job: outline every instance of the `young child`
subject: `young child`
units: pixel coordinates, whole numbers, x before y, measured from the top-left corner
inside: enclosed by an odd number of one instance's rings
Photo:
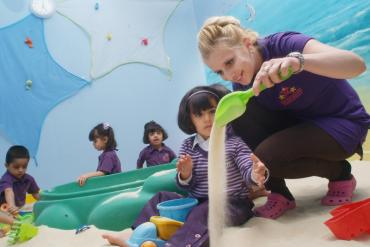
[[[168,147],[162,142],[168,138],[167,132],[158,124],[154,121],[149,121],[151,122],[146,123],[144,127],[144,133],[143,140],[144,144],[149,144],[140,152],[139,157],[137,161],[137,169],[142,169],[145,161],[147,167],[152,166],[169,163],[176,157],[175,153]]]
[[[187,134],[196,134],[184,140],[180,150],[180,157],[177,163],[177,174],[176,178],[178,186],[188,192],[189,196],[198,199],[199,204],[192,209],[182,227],[166,242],[167,246],[177,246],[175,247],[190,246],[196,247],[203,246],[209,246],[208,223],[208,145],[216,108],[217,104],[224,93],[212,87],[206,86],[200,86],[192,89],[183,97],[180,104],[178,116],[178,126]],[[264,165],[255,157],[251,160],[251,151],[241,139],[229,133],[226,140],[226,153],[228,186],[227,191],[228,197],[227,210],[226,214],[230,225],[240,225],[244,223],[253,216],[252,208],[254,204],[248,197],[248,187],[263,183],[265,175]],[[150,217],[159,213],[156,207],[158,203],[169,200],[183,197],[177,193],[169,192],[159,192],[145,205],[132,228],[134,229],[142,223],[149,221]],[[110,244],[117,245],[123,247],[128,246],[126,241],[130,236],[130,232],[126,230],[117,236],[106,234],[102,237],[108,240]]]
[[[117,144],[114,136],[114,132],[112,128],[109,124],[105,123],[101,123],[96,126],[90,131],[89,136],[89,140],[93,142],[95,149],[99,151],[103,151],[99,157],[99,161],[97,169],[95,172],[91,172],[81,175],[78,179],[79,186],[83,186],[88,178],[107,175],[121,172],[121,164],[119,159],[116,153]]]
[[[26,194],[29,193],[37,200],[39,199],[39,188],[34,178],[30,175],[26,173],[30,157],[27,148],[19,145],[16,145],[9,148],[6,155],[6,162],[5,164],[7,171],[5,172],[0,180],[0,205],[4,203],[8,203],[8,212],[16,216],[19,212],[19,208],[25,205]]]

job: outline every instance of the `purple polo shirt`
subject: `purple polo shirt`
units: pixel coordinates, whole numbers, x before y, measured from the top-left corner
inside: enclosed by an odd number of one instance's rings
[[[33,194],[38,193],[40,189],[39,188],[35,180],[31,175],[27,174],[25,174],[22,178],[18,179],[12,175],[7,171],[6,171],[0,180],[0,204],[4,203],[6,202],[5,197],[5,189],[10,188],[14,189],[13,190],[15,199],[15,203],[17,207],[21,207],[25,204],[26,194],[28,193]]]
[[[176,158],[176,154],[168,147],[164,144],[163,143],[161,149],[157,149],[149,145],[142,150],[139,155],[139,157],[137,161],[137,169],[143,168],[143,165],[145,161],[147,166],[148,167],[163,164],[169,163],[174,159]]]
[[[104,151],[99,157],[99,163],[97,168],[97,172],[98,171],[104,172],[107,175],[121,172],[121,164],[119,159],[117,155],[115,150],[106,150],[108,151]]]
[[[358,95],[346,79],[335,79],[314,74],[303,70],[301,73],[292,75],[289,79],[269,89],[264,90],[256,99],[267,108],[274,110],[286,110],[292,113],[298,118],[312,123],[320,127],[337,140],[340,145],[349,153],[353,153],[357,147],[364,142],[370,123],[370,117],[361,102]],[[282,32],[268,36],[263,39],[259,40],[259,44],[262,49],[263,60],[266,61],[275,58],[283,57],[294,51],[302,52],[306,44],[312,37],[293,32]],[[240,85],[235,84],[234,89],[240,89]]]

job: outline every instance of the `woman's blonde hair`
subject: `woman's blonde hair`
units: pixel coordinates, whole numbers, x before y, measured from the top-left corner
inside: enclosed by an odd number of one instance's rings
[[[257,44],[258,34],[251,30],[245,29],[240,25],[240,21],[232,16],[218,16],[214,17],[211,17],[206,20],[198,34],[198,47],[203,59],[209,58],[208,57],[217,44],[223,43],[229,47],[233,47],[241,45],[244,38],[248,38],[254,46]]]

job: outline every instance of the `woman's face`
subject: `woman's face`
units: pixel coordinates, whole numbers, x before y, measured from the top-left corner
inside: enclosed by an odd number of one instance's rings
[[[225,80],[241,84],[246,85],[250,84],[252,79],[254,75],[258,70],[258,64],[260,64],[259,60],[259,56],[256,48],[252,45],[246,42],[241,45],[237,47],[229,47],[221,43],[215,47],[215,48],[210,54],[208,58],[203,61],[213,70],[213,71],[221,76]]]

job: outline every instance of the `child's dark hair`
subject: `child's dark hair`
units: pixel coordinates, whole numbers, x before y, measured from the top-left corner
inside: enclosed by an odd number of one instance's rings
[[[150,121],[144,125],[144,131],[143,140],[144,144],[148,144],[150,143],[149,138],[149,134],[155,132],[162,132],[163,137],[163,141],[167,139],[168,137],[166,131],[162,128],[163,127],[154,121]]]
[[[30,157],[28,149],[26,147],[19,145],[15,145],[11,147],[10,147],[6,154],[6,167],[16,159],[24,158],[29,159],[30,159]]]
[[[117,144],[114,136],[114,132],[112,128],[109,124],[105,123],[101,123],[97,125],[90,131],[89,136],[89,140],[92,141],[93,141],[98,138],[107,137],[108,139],[105,149],[106,150],[115,150],[117,146]]]
[[[199,86],[195,87],[187,92],[182,99],[180,103],[178,115],[178,125],[181,130],[187,134],[192,134],[196,133],[195,127],[191,119],[190,113],[199,114],[203,111],[212,108],[211,100],[213,99],[218,103],[223,96],[227,94],[228,90],[220,84],[217,84],[217,86]]]

